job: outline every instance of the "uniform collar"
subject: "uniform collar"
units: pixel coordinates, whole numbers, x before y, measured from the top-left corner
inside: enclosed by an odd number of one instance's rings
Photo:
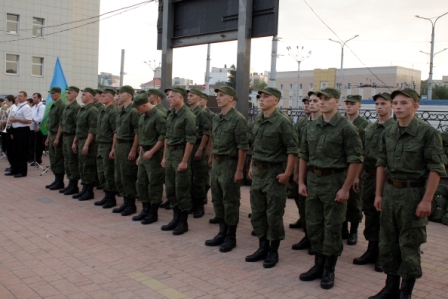
[[[93,101],[92,103],[90,103],[82,107],[82,108],[86,109],[94,105]]]
[[[395,121],[393,118],[389,118],[386,122],[379,124],[377,120],[376,125],[379,126],[386,127],[388,126],[392,123],[396,122]]]
[[[188,108],[184,105],[176,112],[175,108],[172,108],[172,113],[176,114],[175,115],[179,116],[179,117],[183,115]]]
[[[405,127],[403,133],[406,133],[412,136],[416,136],[418,129],[420,126],[420,120],[416,117],[414,117],[414,118],[410,124],[408,125],[410,126]],[[397,121],[394,127],[393,132],[399,135],[399,125],[398,121]]]
[[[222,115],[222,111],[219,115],[221,116],[221,119],[230,120],[232,115],[235,113],[235,108],[232,107],[225,115],[223,113]]]
[[[262,122],[266,122],[266,121],[270,122],[274,124],[276,123],[276,119],[280,116],[281,116],[281,113],[277,107],[269,117],[265,118],[263,112],[261,114],[260,121]]]
[[[339,121],[342,117],[340,113],[338,111],[330,120],[329,122],[325,122],[323,119],[323,115],[322,115],[316,119],[317,125],[320,125],[322,127],[326,125],[327,124],[329,124],[333,126],[336,126]]]
[[[199,106],[201,105],[198,105],[194,108],[190,110],[193,112],[194,112],[198,110],[199,110],[203,109]]]

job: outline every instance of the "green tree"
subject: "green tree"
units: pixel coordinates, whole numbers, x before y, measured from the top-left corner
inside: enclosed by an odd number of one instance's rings
[[[228,76],[228,81],[226,82],[227,86],[229,86],[235,89],[236,89],[236,68],[234,64],[233,63],[231,67],[229,78]]]
[[[433,99],[444,100],[448,100],[448,87],[440,85],[435,85],[433,88]]]
[[[254,81],[254,85],[253,87],[259,90],[263,90],[267,87],[267,83],[264,81],[260,81],[259,79],[255,79]]]

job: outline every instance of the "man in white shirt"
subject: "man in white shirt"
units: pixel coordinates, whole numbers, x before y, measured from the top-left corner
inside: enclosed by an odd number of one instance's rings
[[[27,92],[21,91],[17,96],[17,106],[10,118],[12,132],[11,137],[13,145],[13,152],[11,167],[11,171],[4,174],[18,178],[25,177],[27,174],[27,164],[28,148],[30,131],[29,127],[32,122],[32,112],[30,107],[27,102]]]
[[[34,163],[42,164],[43,142],[43,135],[40,129],[40,124],[43,119],[45,111],[45,106],[42,102],[42,95],[39,93],[34,93],[32,98],[34,106],[31,108],[32,112],[32,122],[30,126],[29,151],[28,161],[31,162],[30,166],[34,166]]]

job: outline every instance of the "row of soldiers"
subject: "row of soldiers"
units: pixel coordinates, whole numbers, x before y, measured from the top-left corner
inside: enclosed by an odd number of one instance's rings
[[[357,229],[362,217],[362,209],[366,217],[365,237],[370,242],[366,253],[354,260],[355,264],[374,263],[387,274],[386,287],[373,298],[410,298],[415,279],[421,277],[420,245],[426,241],[425,224],[431,208],[430,203],[440,176],[445,174],[440,137],[433,128],[414,117],[420,97],[411,89],[393,91],[391,95],[385,93],[374,96],[379,120],[371,125],[359,118],[360,95],[347,96],[347,119],[338,112],[340,92],[333,88],[309,93],[308,103],[310,115],[293,127],[291,120],[276,108],[282,93],[273,87],[258,92],[261,112],[249,129],[246,120],[234,107],[237,97],[234,89],[226,87],[215,90],[221,114],[214,116],[199,107],[199,101],[207,98],[199,91],[173,87],[165,90],[170,109],[166,114],[157,107],[164,96],[156,90],[133,98],[134,90],[129,86],[123,86],[119,92],[117,109],[112,103],[115,91],[106,89],[101,96],[103,106],[98,109],[93,105],[94,89],[83,89],[82,100],[84,104],[71,123],[76,128],[70,132],[63,129],[68,107],[77,100],[68,94],[80,91],[74,87],[67,88],[68,105],[57,112],[56,99],[50,113],[50,155],[55,181],[50,189],[60,189],[64,173],[53,166],[59,159],[54,159],[61,134],[64,139],[61,145],[78,158],[78,170],[84,189],[73,196],[84,201],[93,197],[94,167],[96,161],[100,183],[104,181],[105,198],[96,204],[111,207],[116,204],[115,195],[118,191],[124,198],[124,203],[113,211],[125,215],[136,213],[135,197],[140,197],[143,207],[142,212],[134,218],[145,224],[157,221],[157,212],[162,200],[163,183],[173,211],[173,220],[160,228],[177,236],[188,231],[188,217],[193,205],[201,207],[193,209],[200,218],[209,182],[207,164],[212,165],[211,182],[212,201],[219,226],[219,234],[205,242],[205,246],[218,246],[221,252],[231,251],[236,245],[236,232],[239,220],[240,188],[247,151],[252,144],[252,158],[248,173],[252,181],[250,193],[253,231],[259,240],[258,250],[245,258],[246,262],[262,261],[265,268],[272,268],[279,262],[278,248],[285,235],[283,222],[287,185],[291,175],[296,186],[301,225],[305,228],[305,237],[293,249],[311,248],[315,256],[314,267],[299,276],[304,282],[321,278],[321,288],[333,288],[336,262],[343,249],[343,234],[351,246],[357,242]],[[78,178],[71,176],[65,167],[70,184],[64,192],[70,194],[77,189]],[[398,123],[390,119],[392,103]],[[206,148],[211,138],[211,155],[207,156]],[[184,106],[187,98],[191,108]],[[400,275],[403,279],[400,291]]]

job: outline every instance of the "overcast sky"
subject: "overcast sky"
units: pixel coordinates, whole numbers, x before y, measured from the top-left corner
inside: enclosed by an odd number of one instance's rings
[[[430,18],[439,16],[448,11],[448,0],[339,0],[307,0],[307,2],[327,25],[344,41],[356,35],[360,36],[349,42],[344,52],[344,68],[352,68],[396,65],[422,70],[422,79],[427,79],[429,70],[429,56],[418,51],[430,52],[431,25],[429,21],[416,18],[415,15]],[[100,22],[99,72],[110,72],[119,76],[120,66],[121,48],[126,50],[124,83],[140,89],[140,84],[152,80],[153,72],[143,61],[155,61],[157,65],[161,59],[161,51],[157,51],[157,28],[158,4],[153,2]],[[341,46],[332,42],[328,38],[338,39],[312,11],[303,0],[280,0],[279,25],[279,35],[281,39],[278,45],[280,57],[277,61],[277,71],[290,71],[297,70],[297,62],[289,56],[286,47],[304,47],[305,52],[312,51],[312,55],[301,63],[301,70],[311,70],[315,68],[323,68],[340,67]],[[206,45],[174,49],[173,76],[193,79],[195,84],[203,84],[206,65]],[[252,41],[251,68],[254,72],[270,71],[272,37],[255,39]],[[211,67],[222,67],[236,64],[236,42],[211,44]],[[448,47],[448,14],[436,22],[435,39],[435,53]],[[441,79],[443,75],[448,76],[448,50],[434,56],[434,79]],[[101,5],[101,14],[126,6],[139,3],[144,0],[102,0]],[[359,60],[350,50],[357,54]]]

